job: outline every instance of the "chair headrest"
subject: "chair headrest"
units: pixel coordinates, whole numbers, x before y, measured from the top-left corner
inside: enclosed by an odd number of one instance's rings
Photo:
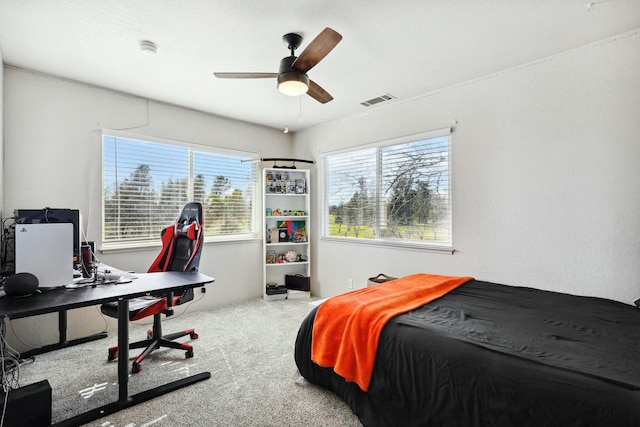
[[[203,223],[202,205],[198,202],[189,202],[184,206],[180,216],[178,219],[178,223],[187,224],[191,222],[195,222],[199,224]]]

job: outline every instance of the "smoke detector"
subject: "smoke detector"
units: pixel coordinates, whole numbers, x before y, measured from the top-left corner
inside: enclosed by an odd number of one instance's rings
[[[142,52],[149,55],[155,55],[157,52],[157,46],[154,42],[147,40],[142,40],[140,43],[140,47]]]

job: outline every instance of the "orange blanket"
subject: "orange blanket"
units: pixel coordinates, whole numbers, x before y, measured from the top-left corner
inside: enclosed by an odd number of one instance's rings
[[[335,372],[350,382],[355,382],[364,392],[368,390],[377,350],[380,334],[387,321],[393,317],[417,308],[442,296],[473,278],[469,277],[459,277],[424,274],[416,274],[407,276],[375,286],[363,288],[331,298],[320,305],[316,314],[312,335],[312,345],[311,358],[313,362],[322,367],[332,367]]]

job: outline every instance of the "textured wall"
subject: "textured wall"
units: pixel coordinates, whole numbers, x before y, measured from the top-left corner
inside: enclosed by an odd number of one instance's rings
[[[314,292],[324,297],[346,291],[347,278],[363,286],[367,277],[382,272],[397,276],[418,272],[470,275],[483,280],[612,298],[629,303],[640,297],[640,167],[640,79],[640,33],[636,31],[411,100],[401,100],[363,114],[296,134],[295,155],[315,158],[319,162],[313,176],[315,183],[322,183],[321,155],[332,150],[453,126],[452,142],[453,218],[455,255],[450,255],[369,245],[353,245],[326,240],[314,242]],[[314,197],[315,235],[319,235],[321,195]]]

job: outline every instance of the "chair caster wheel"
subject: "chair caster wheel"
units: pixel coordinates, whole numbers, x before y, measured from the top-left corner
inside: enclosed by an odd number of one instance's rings
[[[142,370],[142,366],[140,364],[134,363],[133,362],[132,369],[132,373],[134,374],[138,373]]]
[[[194,332],[190,334],[190,338],[193,339],[198,339],[198,337],[199,337],[197,333]]]
[[[147,329],[147,339],[151,339],[153,336],[153,332],[150,328],[148,331]]]
[[[193,349],[190,349],[185,352],[185,358],[190,358],[194,357]]]
[[[113,349],[109,349],[108,352],[108,360],[111,361],[117,359],[118,355],[118,353],[117,348]]]

